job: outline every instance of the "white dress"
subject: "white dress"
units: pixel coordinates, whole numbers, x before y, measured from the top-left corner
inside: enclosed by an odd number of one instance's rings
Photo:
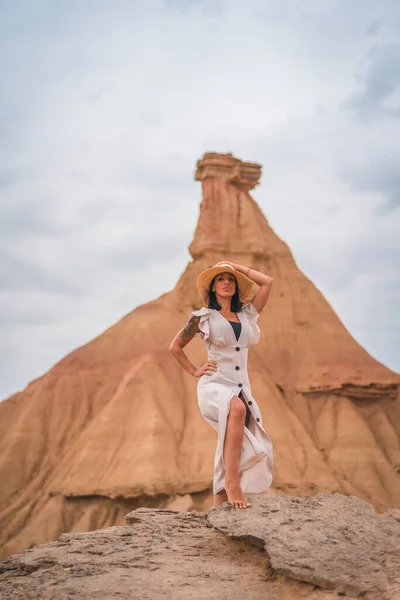
[[[251,414],[248,424],[245,428],[239,468],[241,485],[243,493],[262,493],[270,487],[272,479],[273,450],[271,440],[263,427],[261,414],[256,401],[252,395],[247,369],[248,350],[252,343],[258,343],[260,336],[260,330],[257,324],[259,314],[253,304],[249,303],[237,314],[241,324],[241,333],[237,341],[232,325],[215,309],[203,308],[191,314],[200,318],[199,329],[208,351],[208,358],[217,361],[217,371],[209,375],[205,374],[199,378],[197,390],[199,407],[204,418],[218,433],[218,441],[215,457],[213,490],[215,494],[224,489],[225,470],[223,456],[224,441],[231,399],[241,393]]]

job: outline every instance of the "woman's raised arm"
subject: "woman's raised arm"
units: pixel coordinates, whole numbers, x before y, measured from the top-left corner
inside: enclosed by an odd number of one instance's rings
[[[248,267],[233,263],[230,261],[223,261],[223,263],[232,265],[231,266],[235,269],[245,275],[259,286],[259,289],[251,301],[259,314],[266,304],[269,298],[273,282],[273,279],[267,275]]]

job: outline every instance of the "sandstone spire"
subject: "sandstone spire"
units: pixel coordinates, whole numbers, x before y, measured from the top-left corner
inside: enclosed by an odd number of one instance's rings
[[[91,529],[121,522],[126,511],[139,505],[169,506],[178,493],[186,507],[203,508],[210,502],[215,434],[203,421],[196,403],[196,381],[181,371],[166,349],[172,338],[193,310],[202,306],[194,283],[199,272],[219,260],[230,259],[266,272],[275,279],[272,297],[260,320],[262,339],[250,352],[249,369],[253,392],[262,410],[265,423],[275,445],[274,489],[300,495],[336,491],[353,494],[373,502],[380,510],[400,502],[400,425],[399,376],[377,362],[352,338],[319,291],[299,270],[288,247],[273,231],[249,192],[259,181],[261,166],[226,155],[207,153],[197,164],[196,180],[202,180],[203,192],[199,220],[190,249],[192,258],[174,289],[148,305],[140,306],[94,340],[75,351],[24,390],[0,404],[0,523],[4,555],[54,538],[63,531]],[[205,355],[200,339],[188,346],[188,354],[194,363],[200,365]]]

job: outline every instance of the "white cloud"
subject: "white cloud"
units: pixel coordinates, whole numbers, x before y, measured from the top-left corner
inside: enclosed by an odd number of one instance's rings
[[[5,258],[0,284],[0,316],[5,326],[0,396],[20,388],[65,354],[103,330],[135,306],[173,288],[188,259],[187,249],[197,220],[200,186],[192,181],[196,160],[206,151],[229,151],[264,165],[262,184],[254,194],[274,229],[290,245],[299,264],[327,296],[349,328],[370,352],[394,368],[400,368],[394,340],[400,329],[395,303],[399,301],[400,285],[392,270],[398,256],[396,222],[399,209],[392,205],[399,186],[388,166],[399,154],[399,123],[392,114],[395,91],[392,86],[366,124],[354,114],[370,90],[371,72],[377,82],[380,71],[391,74],[396,55],[387,51],[400,27],[400,11],[390,2],[331,0],[300,5],[292,0],[262,2],[154,1],[144,5],[123,0],[54,4],[21,0],[3,10],[0,50],[9,58],[0,68],[3,94],[0,101],[0,246]],[[386,321],[380,329],[377,314],[384,312]],[[391,203],[391,213],[382,209]]]

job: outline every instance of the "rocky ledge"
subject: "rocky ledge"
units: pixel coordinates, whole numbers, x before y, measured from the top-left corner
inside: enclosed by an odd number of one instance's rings
[[[251,508],[239,511],[225,505],[205,513],[184,513],[169,510],[139,509],[128,514],[126,518],[128,525],[85,533],[65,533],[55,542],[36,547],[0,563],[0,596],[1,600],[132,599],[213,599],[292,600],[302,598],[321,600],[346,595],[361,596],[370,600],[395,600],[400,598],[400,511],[393,510],[384,515],[377,514],[371,505],[354,497],[331,494],[304,498],[284,496],[250,496]]]

